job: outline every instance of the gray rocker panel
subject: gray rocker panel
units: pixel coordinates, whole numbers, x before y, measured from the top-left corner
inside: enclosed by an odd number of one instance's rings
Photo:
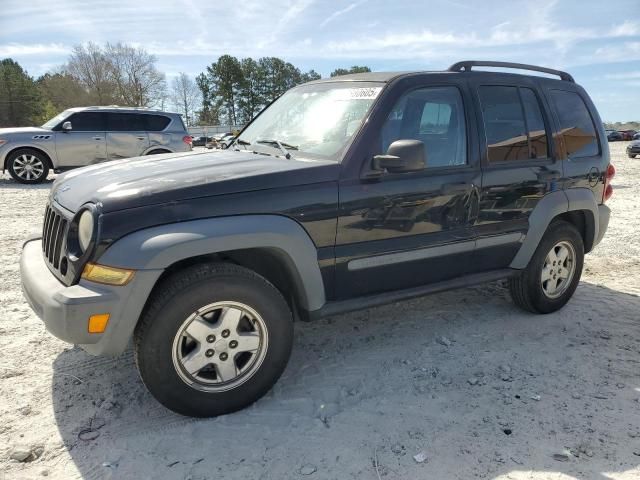
[[[295,221],[283,216],[273,215],[245,215],[241,216],[212,218],[170,224],[146,229],[127,235],[111,245],[97,261],[103,265],[140,270],[164,269],[181,260],[196,256],[250,248],[268,248],[279,254],[297,284],[302,286],[301,306],[309,311],[321,308],[325,302],[324,286],[318,263],[317,249],[305,230]]]

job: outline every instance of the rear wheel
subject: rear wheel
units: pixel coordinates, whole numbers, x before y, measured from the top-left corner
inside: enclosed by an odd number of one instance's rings
[[[47,177],[49,170],[49,165],[48,160],[45,155],[35,150],[29,149],[19,149],[9,155],[7,159],[7,165],[10,175],[17,181],[24,184],[33,184],[42,183]]]
[[[263,396],[279,378],[289,358],[293,340],[292,313],[279,291],[264,278],[245,268],[229,264],[206,264],[185,270],[167,279],[152,299],[135,333],[135,355],[141,378],[152,394],[166,407],[180,414],[201,417],[207,417],[230,413],[247,406]]]
[[[584,258],[584,247],[582,237],[573,225],[564,221],[556,221],[551,224],[537,248],[527,267],[517,276],[510,279],[509,283],[511,295],[515,303],[525,310],[536,313],[551,313],[563,307],[570,299],[578,285],[582,271]]]

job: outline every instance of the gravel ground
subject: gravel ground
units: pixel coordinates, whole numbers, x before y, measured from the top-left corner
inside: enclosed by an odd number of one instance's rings
[[[602,244],[587,258],[583,279],[572,301],[559,312],[544,317],[525,314],[512,305],[503,284],[488,284],[296,326],[296,341],[290,365],[274,389],[248,410],[216,419],[196,420],[178,416],[162,408],[143,387],[136,373],[130,351],[117,358],[95,358],[50,336],[20,294],[18,263],[21,241],[40,226],[49,186],[22,187],[5,176],[0,180],[0,335],[0,415],[0,478],[48,478],[277,479],[458,479],[640,479],[640,245],[637,226],[640,214],[640,159],[630,160],[624,154],[625,142],[610,145],[617,170],[611,226]]]

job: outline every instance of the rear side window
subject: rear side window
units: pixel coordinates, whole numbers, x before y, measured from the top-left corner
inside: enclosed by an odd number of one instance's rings
[[[535,93],[532,89],[526,88],[520,88],[520,93],[524,108],[527,127],[529,135],[530,145],[531,150],[530,154],[530,158],[534,159],[549,158],[548,145],[548,141],[543,117],[539,102]]]
[[[107,117],[107,131],[114,131],[125,132],[136,131],[146,131],[146,126],[143,115],[128,113],[109,113]]]
[[[522,161],[532,159],[541,159],[549,157],[548,137],[542,112],[537,96],[532,89],[512,86],[483,86],[478,89],[481,104],[487,144],[487,153],[489,162]]]
[[[395,105],[387,118],[381,133],[381,149],[384,154],[392,142],[397,140],[408,139],[420,140],[424,143],[427,161],[426,168],[462,165],[467,164],[465,118],[462,100],[459,90],[455,87],[432,87],[412,91],[402,96]]]
[[[105,131],[105,114],[98,112],[79,112],[72,115],[68,120],[71,122],[73,131]]]
[[[171,120],[167,117],[162,115],[144,115],[146,118],[147,126],[146,130],[151,131],[161,131],[165,129],[169,124]]]
[[[598,155],[599,151],[594,124],[587,108],[583,100],[577,93],[559,90],[552,90],[551,94],[559,122],[561,131],[568,155],[573,158],[585,157]]]

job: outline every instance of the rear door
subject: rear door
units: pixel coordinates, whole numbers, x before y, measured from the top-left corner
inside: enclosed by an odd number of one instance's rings
[[[472,228],[474,212],[477,208],[476,179],[478,172],[470,140],[476,136],[469,127],[469,111],[466,107],[465,84],[453,81],[447,84],[409,79],[396,87],[397,96],[392,94],[388,108],[368,127],[374,134],[362,163],[363,172],[354,178],[343,178],[340,182],[340,203],[335,252],[336,258],[336,299],[413,287],[460,276],[467,270],[475,245]],[[426,166],[423,170],[405,173],[385,173],[376,180],[367,179],[366,172],[374,155],[385,153],[390,143],[403,139],[421,140],[425,145]]]
[[[101,112],[84,111],[75,113],[64,120],[71,122],[72,130],[68,131],[61,130],[61,125],[56,128],[56,152],[58,160],[57,167],[75,167],[93,164],[106,160],[105,121],[105,113]]]
[[[476,272],[508,267],[520,247],[529,227],[529,215],[543,196],[552,191],[561,189],[562,168],[550,138],[551,125],[548,109],[534,81],[525,77],[505,83],[474,80],[473,85],[479,118],[478,123],[481,129],[482,175],[479,216],[474,228],[477,236],[476,249],[471,269]]]
[[[149,145],[149,140],[146,128],[145,116],[143,114],[112,112],[107,114],[107,153],[109,160],[133,157],[142,155],[147,149]]]

